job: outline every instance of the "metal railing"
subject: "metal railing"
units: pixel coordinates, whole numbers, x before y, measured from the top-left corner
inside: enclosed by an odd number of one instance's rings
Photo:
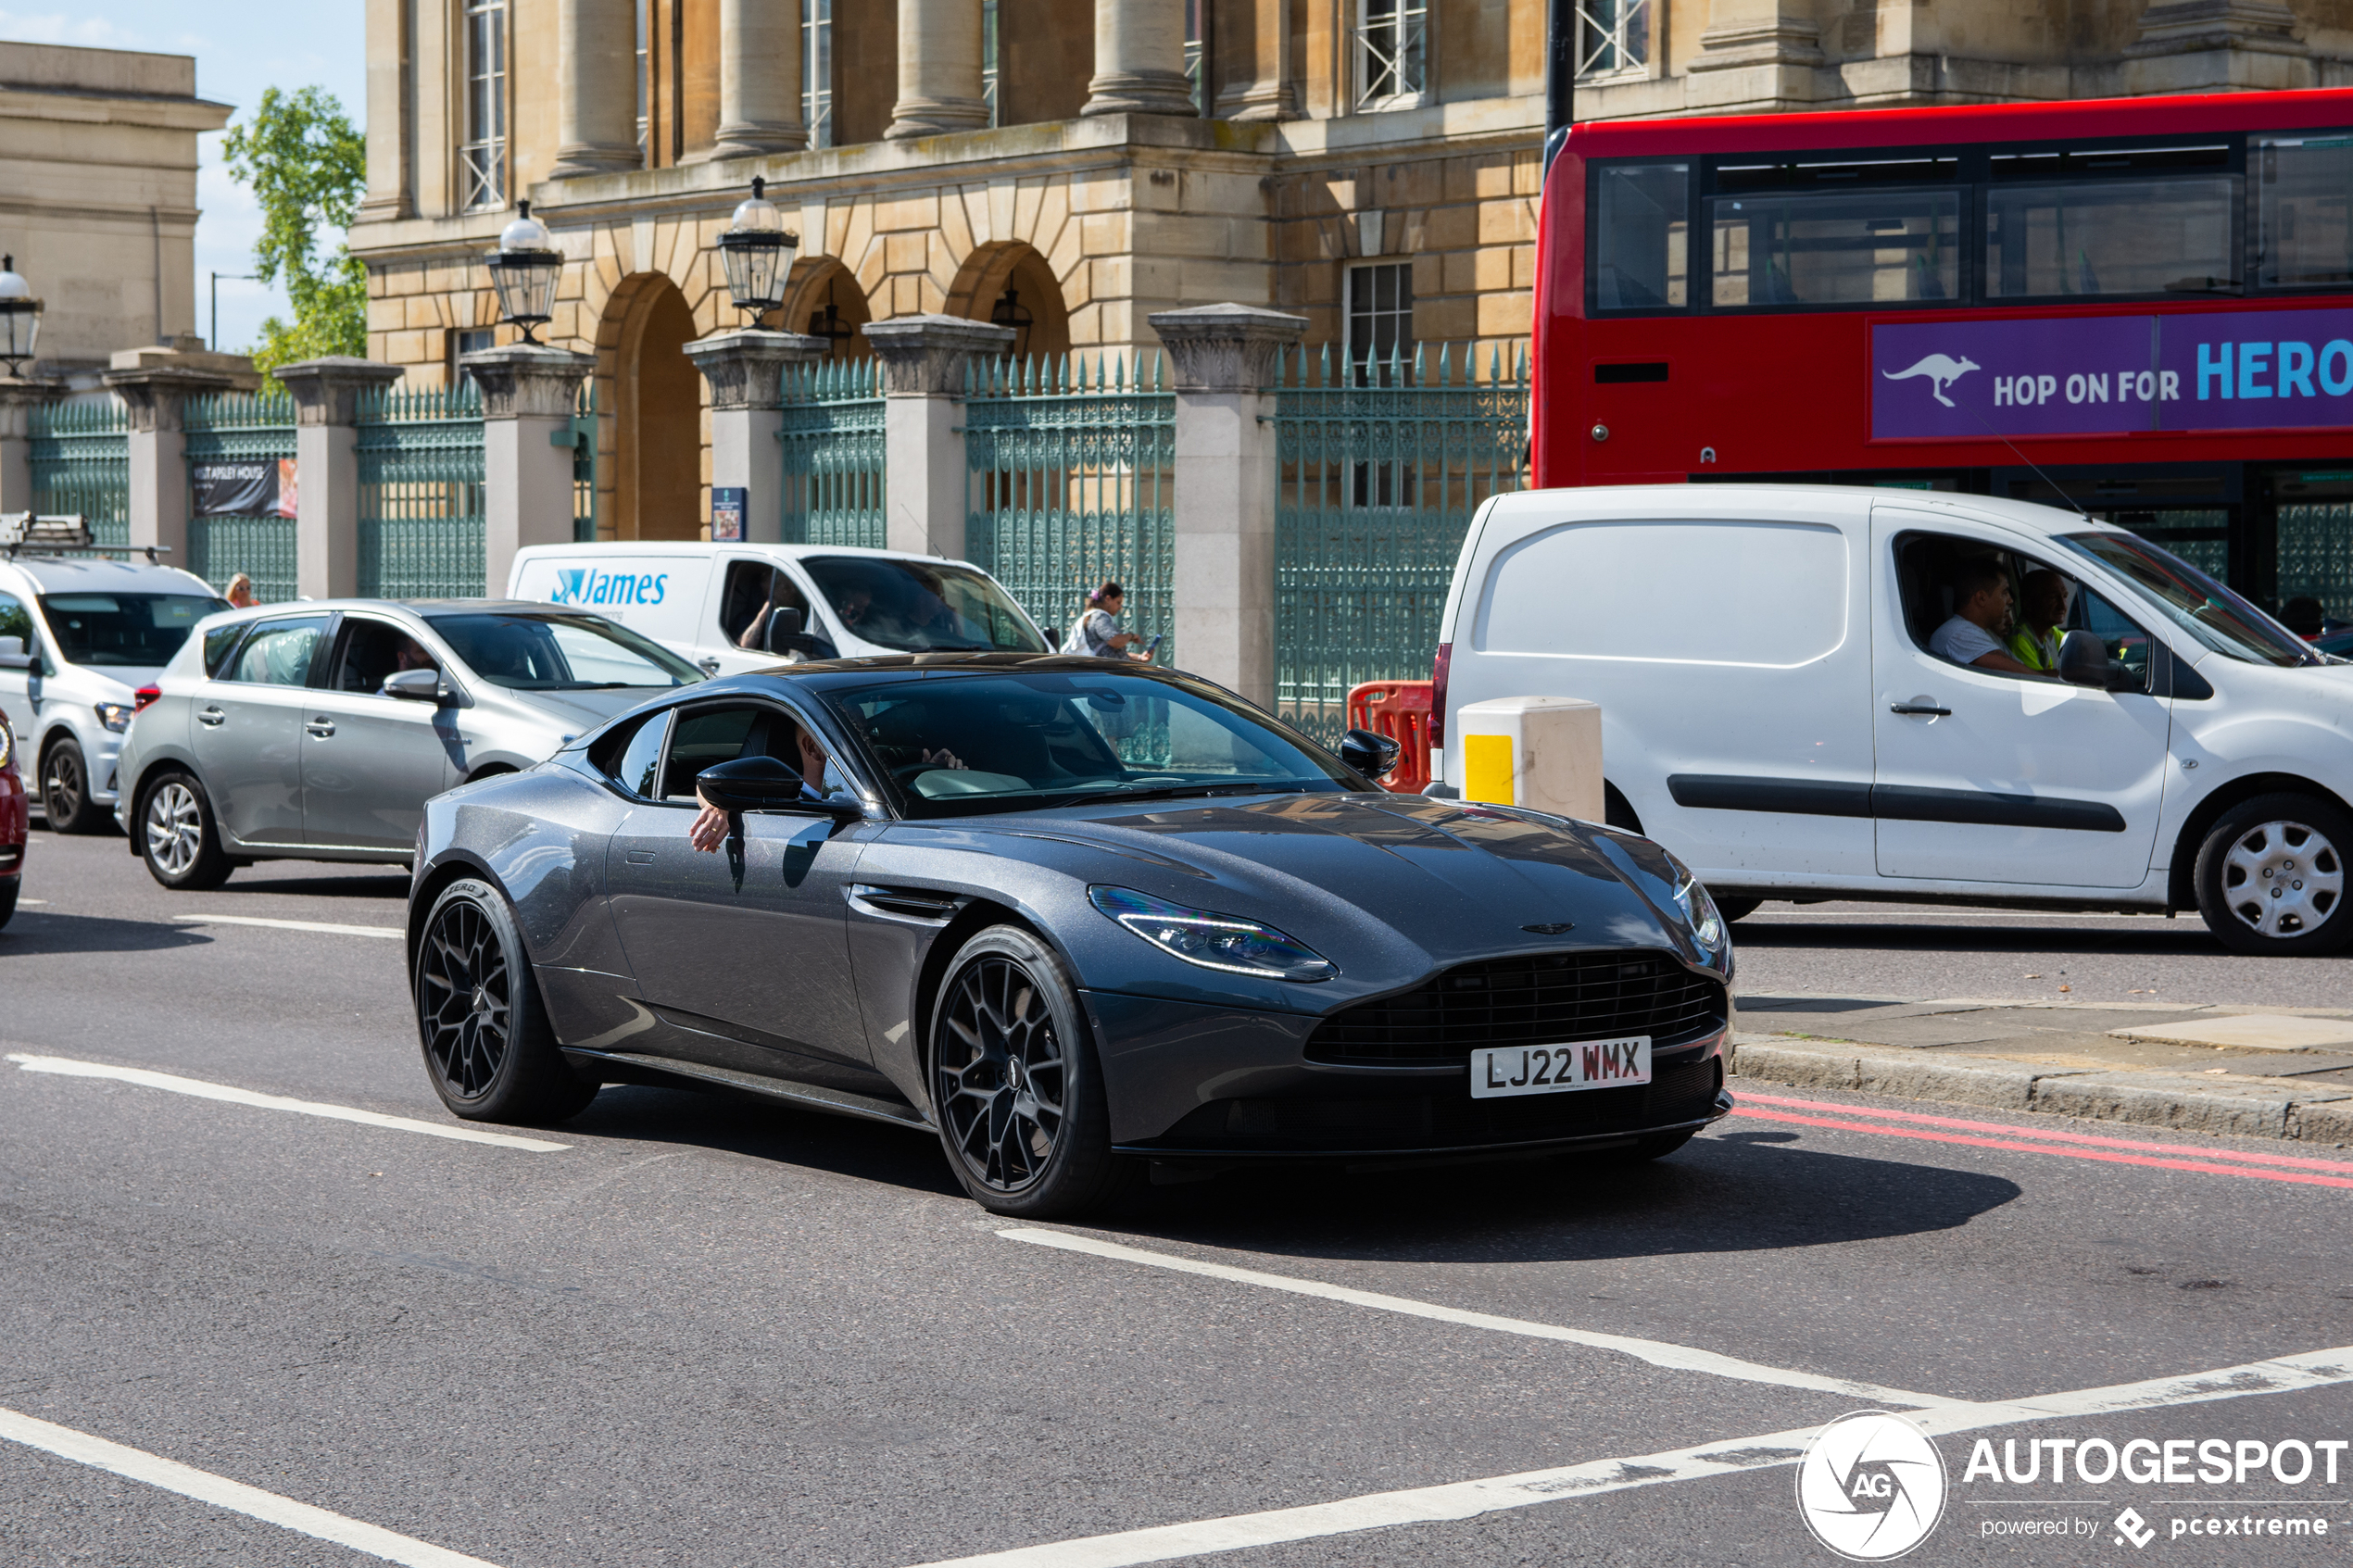
[[[358,588],[361,596],[398,598],[460,597],[484,596],[485,505],[483,415],[478,389],[469,381],[446,389],[371,391],[360,399],[357,442],[359,485]]]
[[[886,541],[884,401],[875,361],[867,359],[786,368],[782,378],[782,422],[777,435],[783,445],[782,538],[784,542],[881,548]]]
[[[101,401],[44,403],[31,412],[29,452],[34,513],[44,515],[79,514],[85,520],[94,545],[120,548],[129,544],[129,411],[119,398],[110,396]]]
[[[1278,713],[1317,739],[1335,743],[1344,728],[1349,688],[1367,681],[1428,678],[1451,575],[1470,518],[1488,496],[1521,486],[1528,432],[1528,368],[1524,350],[1488,349],[1481,367],[1476,348],[1442,346],[1378,364],[1336,364],[1331,351],[1285,355],[1276,378],[1277,445],[1276,692]]]
[[[1128,356],[1114,351],[1092,357],[1065,356],[983,363],[967,371],[966,449],[973,483],[966,545],[971,559],[996,576],[1039,624],[1064,633],[1081,611],[1088,593],[1104,579],[1118,581],[1126,591],[1123,629],[1150,636],[1173,633],[1175,401],[1157,354]],[[1175,663],[1181,651],[1164,642],[1157,662]]]
[[[598,483],[598,425],[594,380],[585,382],[580,390],[572,424],[573,449],[573,534],[575,542],[594,542],[598,536],[599,515]]]
[[[220,590],[240,571],[250,577],[257,598],[265,603],[291,600],[297,596],[296,522],[291,514],[205,514],[200,511],[202,494],[194,478],[198,465],[227,460],[279,464],[279,480],[271,491],[289,513],[295,497],[296,403],[283,391],[206,394],[187,401],[183,413],[184,452],[190,477],[187,570]]]

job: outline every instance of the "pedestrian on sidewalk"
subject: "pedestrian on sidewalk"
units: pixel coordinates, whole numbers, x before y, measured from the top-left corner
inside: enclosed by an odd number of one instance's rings
[[[1130,651],[1144,640],[1139,633],[1119,630],[1116,622],[1124,604],[1124,590],[1118,583],[1107,580],[1088,596],[1087,608],[1069,634],[1061,652],[1101,658],[1122,657],[1149,662],[1150,654]]]
[[[251,579],[247,573],[238,572],[230,580],[223,592],[223,596],[233,608],[241,609],[255,607],[258,602]]]

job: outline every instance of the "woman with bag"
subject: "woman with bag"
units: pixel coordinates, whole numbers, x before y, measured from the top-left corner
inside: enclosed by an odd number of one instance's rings
[[[1115,621],[1124,603],[1124,589],[1115,582],[1106,581],[1088,596],[1086,609],[1072,629],[1060,652],[1101,658],[1124,657],[1142,660],[1150,657],[1126,651],[1143,641],[1141,634],[1119,630]]]

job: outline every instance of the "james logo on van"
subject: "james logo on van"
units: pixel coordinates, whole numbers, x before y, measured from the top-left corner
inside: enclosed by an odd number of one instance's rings
[[[565,606],[660,605],[666,593],[667,573],[645,574],[603,572],[585,567],[558,569],[556,589],[549,602]]]

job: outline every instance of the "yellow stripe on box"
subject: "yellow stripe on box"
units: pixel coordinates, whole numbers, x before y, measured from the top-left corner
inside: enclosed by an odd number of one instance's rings
[[[1512,736],[1496,734],[1469,734],[1465,737],[1466,779],[1463,791],[1465,799],[1495,804],[1514,804],[1513,766],[1514,742]]]

